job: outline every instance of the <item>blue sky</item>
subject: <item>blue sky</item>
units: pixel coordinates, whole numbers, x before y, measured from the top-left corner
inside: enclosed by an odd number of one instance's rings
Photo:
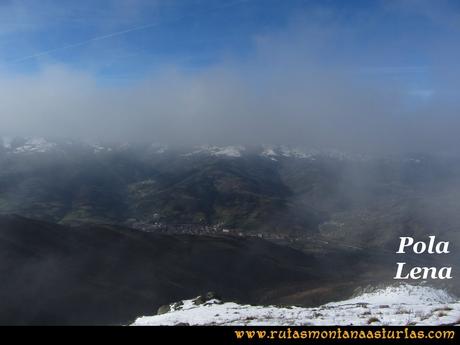
[[[305,1],[240,1],[199,1],[195,0],[181,1],[90,1],[11,1],[0,5],[2,23],[0,27],[2,49],[1,58],[12,69],[26,72],[35,70],[43,63],[62,63],[110,76],[137,75],[165,64],[173,64],[186,68],[197,68],[215,63],[225,55],[240,57],[251,52],[253,36],[283,29],[295,13],[308,7]]]
[[[425,131],[432,142],[442,129],[452,126],[458,106],[460,71],[460,1],[451,0],[216,0],[79,0],[0,0],[0,92],[0,125],[12,132],[48,133],[48,123],[56,124],[52,133],[76,133],[98,136],[107,131],[87,129],[89,121],[101,123],[91,126],[99,130],[109,120],[114,123],[113,137],[128,130],[132,137],[144,131],[151,133],[155,127],[170,128],[167,136],[184,136],[188,124],[199,123],[192,138],[207,136],[221,138],[228,128],[233,128],[236,140],[247,140],[257,131],[259,141],[313,138],[332,133],[337,137],[344,122],[359,122],[368,126],[349,130],[374,138],[385,127],[400,145],[408,134],[403,131],[409,127],[414,132]],[[135,107],[137,120],[126,123],[123,116]],[[262,120],[269,124],[263,132],[258,126]],[[80,122],[81,113],[92,113]],[[29,109],[22,103],[28,99]],[[96,118],[93,109],[99,109]]]
[[[335,36],[329,37],[322,48],[325,59],[330,59],[346,68],[360,69],[371,77],[397,75],[414,83],[427,83],[427,70],[438,62],[431,49],[438,39],[457,41],[458,24],[449,22],[459,18],[459,1],[423,1],[260,0],[147,0],[53,1],[13,0],[0,2],[0,63],[11,72],[26,73],[37,71],[43,64],[58,63],[88,71],[102,78],[112,79],[139,78],[166,65],[174,65],[179,68],[192,69],[206,67],[226,59],[245,59],[256,49],[255,38],[264,35],[276,35],[284,31],[297,35],[292,27],[304,18],[306,27],[312,22],[326,30],[330,25],[338,27]],[[309,45],[307,39],[297,41],[301,45]]]

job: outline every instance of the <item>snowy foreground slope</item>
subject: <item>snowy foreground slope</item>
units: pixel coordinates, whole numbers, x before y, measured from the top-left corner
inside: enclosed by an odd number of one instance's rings
[[[133,325],[176,325],[180,324],[199,325],[370,325],[439,325],[456,324],[460,322],[460,301],[442,290],[424,286],[400,285],[368,292],[344,301],[331,303],[312,308],[241,305],[234,303],[223,303],[216,299],[206,300],[201,297],[176,303],[169,306],[169,311],[161,315],[141,317],[137,319]]]

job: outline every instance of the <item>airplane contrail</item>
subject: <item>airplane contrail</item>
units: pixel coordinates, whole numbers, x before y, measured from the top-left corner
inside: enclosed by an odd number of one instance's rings
[[[43,51],[27,56],[12,61],[13,63],[17,63],[32,59],[49,54],[55,52],[77,47],[82,46],[88,44],[92,42],[98,41],[122,35],[128,33],[141,30],[147,29],[155,26],[159,23],[155,23],[123,30],[100,36],[94,37],[90,39],[83,41],[55,48]]]
[[[42,51],[20,58],[10,61],[10,63],[20,63],[29,60],[37,58],[55,52],[83,46],[93,42],[95,42],[123,35],[129,33],[143,30],[151,28],[159,25],[161,23],[156,22],[119,31],[95,37],[82,41],[47,50]],[[204,13],[208,12],[212,12],[220,9],[230,7],[246,2],[251,0],[239,0],[229,3],[225,4],[221,6],[213,8],[208,11],[204,11]],[[183,15],[170,21],[175,21],[180,20],[187,17],[187,15]]]

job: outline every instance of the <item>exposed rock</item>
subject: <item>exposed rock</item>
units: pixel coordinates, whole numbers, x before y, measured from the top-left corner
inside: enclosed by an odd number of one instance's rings
[[[206,301],[205,297],[204,297],[200,295],[200,296],[197,297],[192,301],[194,305],[201,305],[205,303]]]
[[[190,326],[190,324],[188,323],[183,322],[176,324],[176,326]]]
[[[158,308],[157,315],[160,315],[168,313],[170,311],[171,311],[170,305],[163,305]]]
[[[183,305],[184,304],[183,301],[178,301],[180,302],[176,302],[171,305],[171,309],[174,310],[180,309]]]
[[[213,300],[211,299],[221,300],[221,298],[216,292],[212,291],[208,292],[207,292],[205,296],[206,300],[206,301]]]

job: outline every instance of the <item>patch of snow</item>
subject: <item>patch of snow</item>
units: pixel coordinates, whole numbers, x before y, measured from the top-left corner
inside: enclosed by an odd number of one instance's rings
[[[314,154],[315,153],[306,153],[296,148],[291,148],[284,146],[282,146],[280,150],[282,156],[286,157],[297,158],[305,159],[308,158],[312,158]]]
[[[333,159],[337,160],[362,161],[370,159],[371,158],[365,155],[354,154],[348,153],[333,149],[322,149],[324,150],[311,149],[307,150],[298,148],[294,148],[287,146],[280,146],[278,147],[265,147],[261,154],[261,156],[272,159],[274,157],[279,156],[287,158],[304,159],[308,159],[313,161],[320,157],[324,157]]]
[[[39,137],[35,138],[31,138],[27,139],[25,143],[21,146],[17,147],[14,149],[14,153],[43,153],[48,152],[56,148],[57,144],[50,142],[43,138]]]
[[[275,157],[295,158],[300,159],[310,159],[314,160],[314,156],[317,151],[305,152],[300,149],[296,148],[291,148],[287,146],[280,146],[276,147],[272,146],[264,146],[263,151],[259,154],[263,157],[265,157],[275,161],[277,160]]]
[[[188,154],[184,155],[187,156],[198,154],[208,154],[214,156],[219,156],[234,157],[234,158],[242,156],[242,152],[246,149],[242,146],[226,146],[222,147],[218,146],[201,146],[201,147],[194,151]]]
[[[328,305],[333,306],[342,305],[345,303],[360,303],[383,304],[388,304],[392,305],[397,304],[419,304],[417,303],[429,304],[438,303],[436,304],[450,303],[455,301],[455,298],[444,290],[434,288],[427,286],[403,284],[399,286],[389,286],[383,289],[378,289],[374,291],[363,293],[362,295],[355,297],[343,302],[339,302],[329,303]]]
[[[107,152],[111,152],[112,150],[112,148],[103,146],[99,144],[93,143],[95,144],[91,144],[91,147],[93,151],[93,153],[97,154],[98,153]]]
[[[421,325],[440,325],[457,323],[460,317],[460,302],[444,291],[425,286],[414,286],[406,284],[377,290],[340,302],[329,303],[319,307],[309,308],[242,305],[230,302],[224,303],[217,300],[212,300],[200,305],[195,305],[194,300],[188,300],[171,305],[171,311],[162,315],[140,317],[132,324],[136,326],[173,325],[184,323],[192,325],[294,325],[404,325],[412,324]]]
[[[244,148],[242,147],[229,146],[227,147],[220,148],[212,153],[215,155],[220,156],[237,157],[241,157],[242,153],[243,150],[244,152]]]
[[[274,161],[278,161],[277,160],[275,157],[279,156],[278,155],[273,148],[269,147],[267,147],[262,151],[261,156],[268,158]]]

